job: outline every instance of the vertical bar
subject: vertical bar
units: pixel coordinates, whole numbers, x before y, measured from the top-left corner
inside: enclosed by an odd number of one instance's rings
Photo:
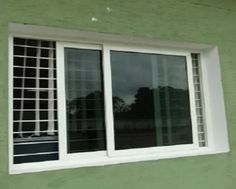
[[[40,49],[41,45],[41,41],[39,39],[38,44],[37,52],[36,65],[36,88],[35,93],[36,91],[35,108],[35,118],[36,120],[40,120],[40,99],[39,101],[40,97],[40,88],[39,90],[40,86],[40,58],[41,54]],[[35,136],[40,136],[40,123],[41,122],[37,121],[35,123],[35,130],[34,132]]]
[[[22,86],[21,94],[20,109],[19,120],[23,120],[23,116],[24,102],[24,93],[26,89],[24,89],[25,87],[25,79],[26,63],[27,49],[25,46],[24,49],[23,68],[22,81],[21,88]],[[19,125],[18,130],[19,134],[17,134],[21,137],[23,137],[22,130],[22,122],[19,122]],[[27,45],[26,43],[26,39],[25,41],[25,44],[23,45]]]
[[[48,88],[54,89],[55,88],[54,84],[54,80],[51,78],[55,78],[54,73],[54,66],[53,53],[54,49],[50,49],[49,52],[49,57],[50,59],[48,61],[49,65],[47,66],[49,67],[48,72],[49,72],[48,76],[50,79],[48,81]],[[48,90],[48,120],[53,120],[55,119],[54,110],[54,90]],[[49,121],[48,124],[47,134],[49,135],[53,135],[55,134],[54,131],[55,130],[54,121]],[[53,42],[50,42],[49,48],[53,48]]]

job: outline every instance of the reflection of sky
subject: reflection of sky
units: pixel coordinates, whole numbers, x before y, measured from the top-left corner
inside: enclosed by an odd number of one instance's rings
[[[116,52],[113,51],[111,56],[112,62],[111,61],[112,69],[112,76],[113,92],[113,96],[117,96],[122,99],[128,104],[132,103],[135,99],[134,95],[136,94],[138,89],[142,87],[155,88],[159,86],[168,86],[172,87],[176,89],[188,89],[187,83],[186,62],[185,57],[177,56],[158,55],[154,55],[138,53]]]
[[[95,93],[98,92],[102,93],[101,69],[101,50],[94,50],[71,48],[67,48],[65,49],[66,69],[66,81],[67,95],[67,99],[86,98],[87,96]]]

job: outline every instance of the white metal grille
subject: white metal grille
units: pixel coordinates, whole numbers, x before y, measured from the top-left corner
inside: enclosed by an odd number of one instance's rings
[[[14,51],[13,74],[13,127],[14,149],[14,163],[21,163],[42,161],[58,159],[58,139],[57,116],[57,96],[56,75],[55,42],[51,41],[36,40],[19,38],[14,38]]]
[[[203,98],[203,93],[201,83],[201,77],[200,58],[200,54],[191,54],[192,60],[193,77],[194,87],[195,97],[195,101],[197,120],[198,134],[199,146],[202,147],[206,146],[207,145],[206,134],[205,119],[204,115]]]

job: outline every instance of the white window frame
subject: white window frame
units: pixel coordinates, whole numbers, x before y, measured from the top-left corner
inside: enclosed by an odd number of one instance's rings
[[[120,36],[112,36],[105,34],[100,34],[70,30],[56,29],[52,31],[52,29],[38,26],[25,26],[18,24],[10,24],[9,49],[9,170],[10,174],[14,174],[69,168],[104,165],[151,160],[208,154],[220,153],[229,151],[228,139],[225,114],[224,108],[223,93],[220,75],[219,61],[217,48],[213,46],[202,45],[198,44],[174,43],[159,41],[127,37],[121,39]],[[121,150],[115,150],[114,145],[114,130],[112,100],[112,87],[110,57],[110,50],[171,55],[178,55],[186,57],[187,65],[188,82],[190,101],[193,140],[193,144],[167,146],[144,148]],[[59,160],[43,162],[17,164],[13,164],[13,141],[12,108],[13,58],[13,37],[34,38],[44,40],[56,40],[57,75],[58,97],[58,119],[59,141]],[[106,137],[107,147],[106,151],[78,153],[70,154],[67,153],[66,107],[65,96],[64,57],[64,47],[91,49],[97,49],[102,50],[103,58],[103,76],[104,88],[105,110],[105,117]],[[198,135],[196,119],[194,95],[191,57],[191,53],[201,53],[202,85],[204,93],[204,102],[207,130],[207,147],[198,147]],[[216,91],[219,93],[213,97],[220,104],[214,105],[211,96]],[[215,128],[216,121],[219,121],[220,127]],[[224,141],[217,142],[218,137]],[[213,84],[209,82],[214,77]]]
[[[79,153],[67,153],[67,145],[68,147],[67,140],[67,123],[66,119],[67,115],[66,110],[66,98],[65,93],[66,95],[65,78],[65,70],[64,66],[65,62],[64,52],[64,48],[69,48],[98,50],[102,50],[101,46],[99,45],[80,44],[61,42],[57,42],[56,45],[56,52],[59,52],[56,57],[57,61],[57,75],[59,76],[57,79],[57,86],[61,86],[57,88],[58,98],[58,119],[59,137],[59,159],[64,160],[78,160],[80,161],[86,158],[101,157],[105,157],[106,155],[106,151],[85,152]]]
[[[140,48],[129,46],[117,46],[113,44],[92,45],[77,43],[57,42],[57,73],[58,77],[57,82],[58,86],[61,86],[57,89],[58,93],[58,105],[59,119],[58,123],[59,127],[59,143],[60,147],[59,153],[60,159],[67,160],[80,160],[86,158],[98,157],[102,157],[106,158],[106,156],[111,157],[134,155],[141,155],[151,153],[157,153],[169,151],[175,151],[177,146],[178,151],[194,149],[198,149],[198,134],[196,121],[194,89],[193,87],[192,66],[191,58],[189,52],[185,51],[158,49],[153,48],[149,49],[144,48]],[[114,139],[114,130],[112,100],[112,95],[111,78],[111,71],[110,52],[111,50],[120,51],[142,53],[147,53],[168,55],[177,56],[182,56],[186,58],[187,71],[188,77],[188,82],[190,101],[192,128],[193,144],[188,144],[168,146],[162,146],[132,149],[119,150],[115,150]],[[65,105],[66,107],[65,86],[64,49],[65,48],[90,49],[94,50],[104,50],[104,52],[102,51],[103,57],[103,70],[104,82],[110,82],[104,84],[105,113],[105,120],[107,149],[106,151],[90,152],[77,153],[67,154],[67,141],[66,112]]]

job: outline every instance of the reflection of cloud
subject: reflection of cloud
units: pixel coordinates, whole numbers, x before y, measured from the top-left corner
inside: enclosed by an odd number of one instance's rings
[[[134,96],[139,88],[145,87],[152,88],[158,88],[159,86],[166,87],[168,86],[177,89],[188,89],[187,78],[186,58],[183,56],[156,55],[140,53],[124,52],[112,51],[111,56],[112,70],[113,92],[113,96],[117,96],[122,97],[126,104],[130,104],[134,102],[135,97]]]

